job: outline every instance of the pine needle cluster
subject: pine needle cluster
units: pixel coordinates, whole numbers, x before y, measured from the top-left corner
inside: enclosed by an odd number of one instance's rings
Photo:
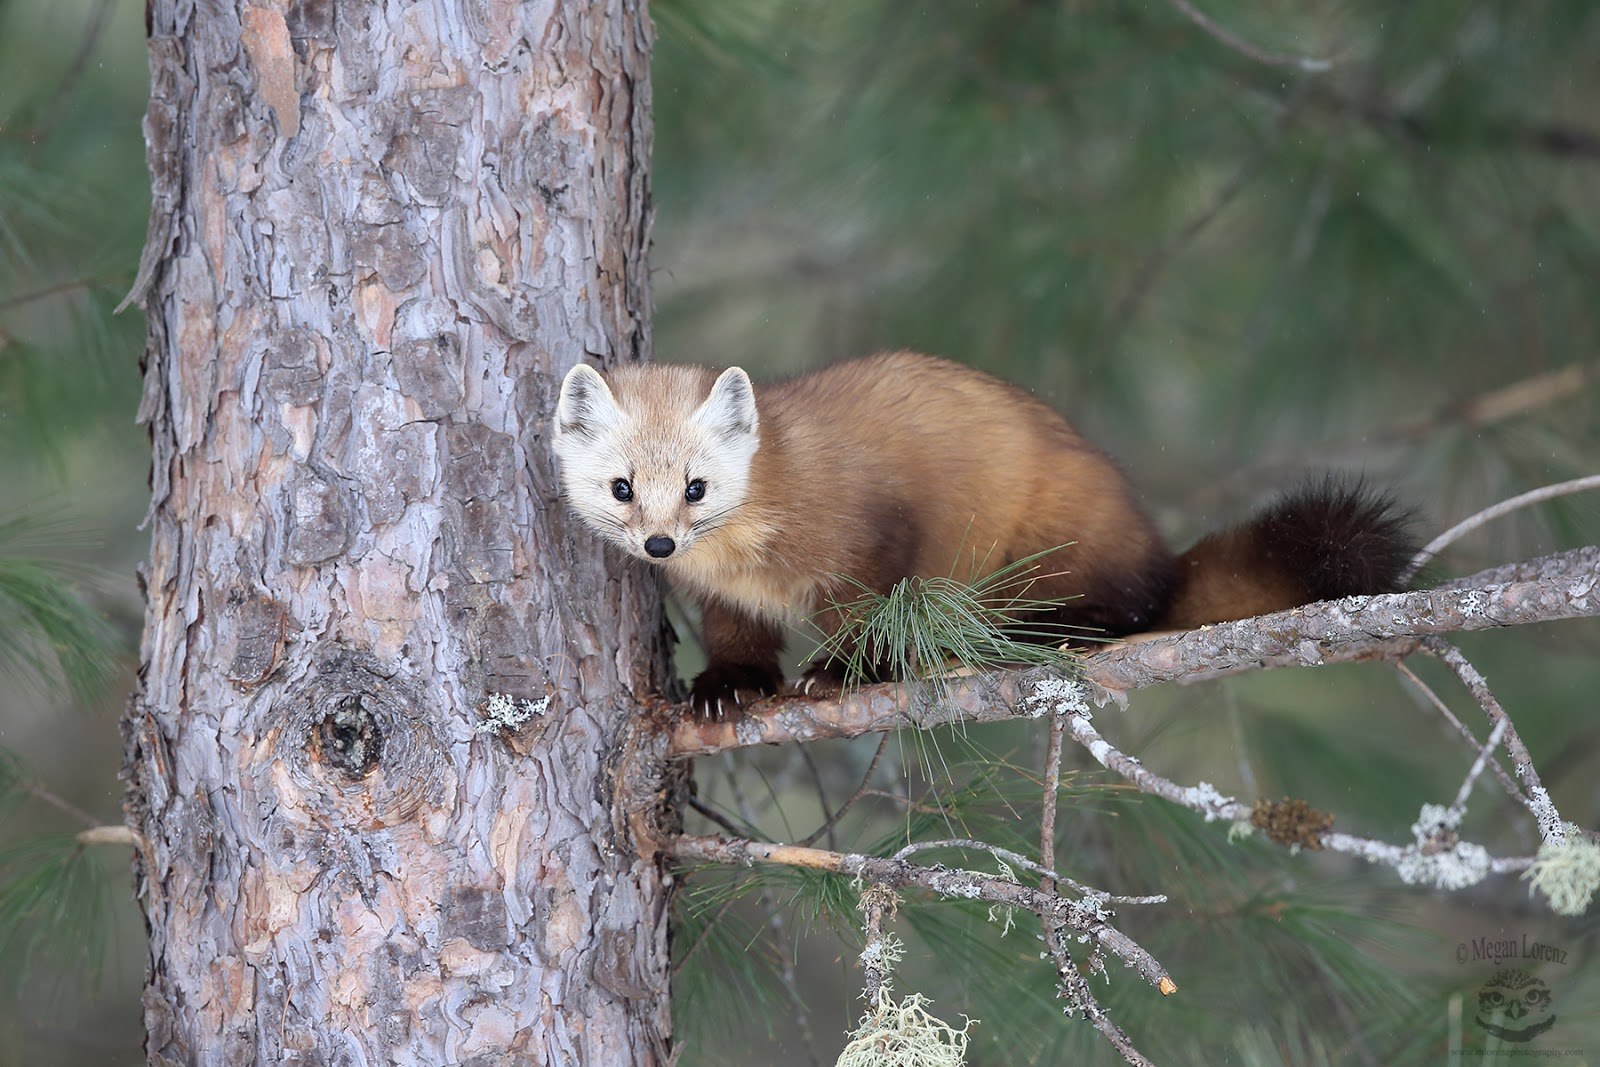
[[[1066,601],[1031,598],[1027,592],[1041,576],[1041,564],[1058,549],[1051,548],[997,568],[967,583],[950,576],[906,577],[881,594],[852,579],[844,579],[860,593],[849,601],[835,601],[829,610],[843,619],[837,630],[820,641],[817,655],[843,664],[846,689],[883,677],[930,682],[936,694],[943,694],[951,676],[1007,667],[1047,666],[1070,668],[1076,657],[1058,647],[1071,635],[1065,628],[1043,624],[1040,620]]]

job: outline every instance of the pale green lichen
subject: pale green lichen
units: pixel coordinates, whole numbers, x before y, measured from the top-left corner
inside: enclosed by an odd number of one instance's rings
[[[1179,802],[1192,809],[1202,812],[1207,823],[1222,817],[1222,812],[1235,803],[1233,798],[1223,795],[1210,782],[1200,781],[1194,786],[1181,790],[1178,798]]]
[[[477,733],[490,733],[502,730],[518,730],[535,718],[542,716],[547,712],[551,697],[546,696],[538,700],[518,700],[505,693],[493,693],[488,696],[482,711],[483,721],[476,726]]]
[[[1542,786],[1534,786],[1529,789],[1529,806],[1538,821],[1542,838],[1547,843],[1560,843],[1567,833],[1567,827],[1571,825],[1563,823],[1547,790]]]
[[[888,984],[888,973],[904,958],[904,943],[891,934],[884,934],[866,945],[859,957],[864,967],[877,967],[884,972],[884,986]]]
[[[1077,714],[1087,719],[1092,717],[1088,688],[1079,682],[1063,678],[1046,678],[1037,682],[1027,700],[1027,704],[1035,718],[1047,713],[1059,715]]]
[[[1491,859],[1486,849],[1479,845],[1458,840],[1455,833],[1463,818],[1464,810],[1430,803],[1422,805],[1418,820],[1411,827],[1415,843],[1403,851],[1395,865],[1396,872],[1404,883],[1430,885],[1447,890],[1461,889],[1481,882],[1491,870]]]
[[[931,1002],[920,994],[912,993],[897,1001],[885,991],[880,993],[878,1001],[863,1017],[837,1060],[836,1067],[964,1067],[969,1042],[968,1030],[977,1021],[963,1016],[964,1025],[959,1029],[931,1015],[924,1007]]]
[[[1491,858],[1482,846],[1466,842],[1458,842],[1448,849],[1430,854],[1414,847],[1406,850],[1395,864],[1396,872],[1404,883],[1431,885],[1444,890],[1456,890],[1480,883],[1491,870]]]
[[[1423,803],[1418,820],[1411,826],[1411,830],[1418,844],[1423,845],[1441,833],[1455,831],[1459,826],[1465,811],[1431,803]]]
[[[988,910],[988,922],[1001,924],[1000,936],[1004,937],[1012,930],[1015,924],[1014,917],[1014,908],[1008,905],[997,903],[991,905]],[[996,858],[996,862],[999,869],[999,876],[1003,879],[1014,884],[1020,884],[1012,867],[1004,861]]]
[[[1080,929],[1092,923],[1106,923],[1115,915],[1107,905],[1107,894],[1091,892],[1082,899],[1070,903],[1068,909],[1068,918],[1071,925]]]
[[[1587,910],[1600,886],[1600,845],[1581,835],[1576,827],[1569,824],[1564,835],[1556,840],[1548,840],[1541,846],[1531,867],[1522,874],[1523,879],[1530,882],[1530,892],[1537,890],[1545,895],[1555,913],[1576,917]]]

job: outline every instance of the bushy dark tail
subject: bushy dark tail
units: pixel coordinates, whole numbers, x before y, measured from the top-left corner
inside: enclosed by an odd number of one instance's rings
[[[1328,476],[1293,491],[1244,525],[1207,536],[1177,559],[1177,589],[1170,608],[1154,629],[1181,629],[1268,613],[1326,599],[1398,591],[1400,574],[1416,552],[1408,531],[1409,517],[1388,495],[1368,489],[1363,483]]]

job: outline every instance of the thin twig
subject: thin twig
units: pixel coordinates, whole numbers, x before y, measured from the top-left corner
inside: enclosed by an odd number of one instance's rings
[[[82,822],[89,828],[97,828],[104,825],[103,820],[98,819],[83,809],[62,798],[41,784],[28,779],[14,779],[13,786],[31,796],[50,805]]]
[[[30,132],[33,145],[39,145],[45,141],[59,120],[87,65],[89,59],[102,36],[113,6],[113,0],[101,0],[91,17],[77,51],[55,93],[49,110]]]
[[[1451,806],[1451,811],[1458,815],[1464,813],[1468,797],[1475,782],[1482,773],[1502,739],[1510,722],[1508,717],[1496,723],[1488,738],[1478,752],[1477,757],[1465,777]]]
[[[1054,872],[1056,824],[1064,727],[1062,716],[1053,714],[1050,719],[1047,746],[1044,763],[1044,784],[1040,825],[1040,890],[1047,893],[1057,893],[1059,879]],[[1046,942],[1050,947],[1065,988],[1069,986],[1068,972],[1082,978],[1064,943],[1061,923],[1052,917],[1041,917]]]
[[[891,953],[883,931],[883,922],[886,914],[893,915],[897,909],[897,901],[891,889],[883,884],[875,883],[867,888],[860,896],[860,908],[864,916],[865,943],[860,956],[863,972],[863,998],[870,1007],[876,1007],[886,992],[891,968]]]
[[[828,804],[825,787],[820,772],[809,746],[799,746],[799,754],[808,770],[815,788],[819,805],[823,818],[823,831],[828,837],[828,848],[837,849],[837,843],[833,834],[833,828],[837,821]]]
[[[1585,127],[1520,117],[1501,120],[1482,120],[1473,133],[1478,144],[1492,150],[1511,149],[1583,161],[1600,160],[1600,133]],[[1314,96],[1319,104],[1360,118],[1381,132],[1418,149],[1420,155],[1435,156],[1434,149],[1447,134],[1456,145],[1461,143],[1459,126],[1422,114],[1404,110],[1375,94],[1351,96],[1334,91],[1326,80],[1317,84]],[[1257,84],[1271,91],[1282,91],[1280,87],[1259,79]],[[1476,199],[1487,202],[1488,198],[1474,189]]]
[[[79,290],[85,290],[95,283],[94,279],[78,278],[51,284],[37,289],[0,299],[0,311],[5,311],[56,295]]]
[[[770,894],[763,891],[762,902],[764,907],[770,908],[769,925],[773,932],[774,949],[778,955],[780,980],[790,1001],[796,1026],[807,1058],[812,1067],[821,1067],[821,1061],[817,1053],[815,1036],[811,1025],[808,1006],[798,984],[795,956],[786,933],[782,909],[777,906]]]
[[[1151,1062],[1134,1047],[1124,1031],[1112,1021],[1097,1000],[1067,947],[1064,924],[1054,916],[1041,916],[1044,935],[1062,986],[1061,993],[1124,1057],[1126,1061],[1139,1067],[1148,1067]],[[1055,893],[1057,879],[1053,871],[1054,863],[1055,828],[1064,722],[1062,716],[1052,716],[1045,760],[1043,806],[1041,821],[1040,866],[1045,869],[1040,885],[1042,892]],[[1164,994],[1177,988],[1173,985],[1159,987]]]
[[[1222,794],[1211,785],[1203,781],[1192,787],[1185,787],[1148,769],[1139,761],[1116,748],[1095,729],[1086,710],[1057,711],[1056,715],[1063,715],[1068,736],[1083,747],[1103,766],[1133,783],[1142,792],[1159,797],[1201,814],[1209,821],[1218,819],[1236,823],[1248,822],[1252,814],[1252,807]],[[1317,843],[1325,850],[1355,855],[1371,862],[1399,867],[1412,849],[1345,833],[1323,833]],[[1532,857],[1488,858],[1485,870],[1503,873],[1525,869],[1532,861]],[[1056,682],[1039,703],[1048,705],[1068,682]],[[1508,749],[1515,736],[1514,729],[1507,727]],[[1545,821],[1537,806],[1531,805],[1543,828]],[[1535,797],[1543,792],[1542,787],[1531,785],[1530,790]],[[1080,694],[1069,698],[1072,703],[1082,703]]]
[[[903,861],[920,852],[946,849],[986,851],[997,859],[1040,876],[1051,884],[1045,891],[1053,893],[1056,883],[1065,883],[1078,892],[1109,903],[1144,904],[1165,904],[1168,898],[1163,895],[1115,896],[1082,884],[1024,856],[1011,850],[974,839],[954,838],[911,843],[900,849],[889,858],[894,861]]]
[[[1113,1022],[1094,996],[1086,978],[1078,968],[1069,951],[1060,924],[1047,921],[1049,949],[1062,985],[1062,995],[1112,1044],[1127,1062],[1138,1067],[1154,1067],[1153,1062],[1139,1052],[1123,1030]],[[1162,992],[1168,994],[1176,991],[1176,986],[1168,981],[1170,988],[1162,987]]]
[[[1543,785],[1526,746],[1506,713],[1488,687],[1486,680],[1455,646],[1437,637],[1424,639],[1423,646],[1452,670],[1473,695],[1497,730],[1503,730],[1505,746],[1517,775],[1522,781],[1527,794],[1525,802],[1538,821],[1541,837],[1547,841],[1561,839],[1565,834],[1565,823]]]
[[[1324,59],[1268,52],[1246,41],[1211,19],[1186,0],[1168,0],[1169,4],[1205,33],[1231,50],[1255,62],[1272,67],[1292,67],[1308,73],[1318,74],[1331,70],[1339,60],[1335,58]]]
[[[1223,687],[1222,696],[1230,730],[1237,754],[1236,759],[1240,782],[1247,793],[1254,795],[1260,793],[1257,776],[1254,771],[1251,758],[1251,750],[1244,725],[1237,693],[1233,687]]]
[[[1495,519],[1530,505],[1563,496],[1600,488],[1600,473],[1543,487],[1513,497],[1478,512],[1453,526],[1427,544],[1408,565],[1398,581],[1405,582],[1449,545],[1463,536]]]
[[[809,1017],[809,1009],[798,987],[793,956],[789,948],[782,909],[764,886],[758,896],[758,904],[767,916],[767,925],[771,932],[773,949],[778,956],[780,980],[794,1012],[794,1019],[807,1054],[814,1066],[820,1064],[815,1048],[815,1040]],[[742,790],[729,758],[726,754],[723,761],[729,788],[740,816],[751,828],[757,824],[755,814]]]
[[[741,865],[758,862],[820,870],[860,878],[893,888],[914,887],[945,897],[972,899],[1023,909],[1038,915],[1057,914],[1066,925],[1085,934],[1103,949],[1124,960],[1150,984],[1161,989],[1172,987],[1172,978],[1151,955],[1128,936],[1110,925],[1094,908],[1001,877],[965,870],[919,866],[908,862],[864,855],[714,836],[681,835],[664,843],[665,849],[680,859]]]
[[[890,735],[886,733],[880,737],[878,746],[863,776],[859,788],[815,831],[797,843],[807,846],[813,845],[826,833],[829,837],[831,847],[833,843],[832,830],[860,798],[869,793],[868,785],[886,749]]]
[[[1492,390],[1458,406],[1453,413],[1454,419],[1471,428],[1480,428],[1539,410],[1578,393],[1598,374],[1594,365],[1576,363],[1546,371]],[[1436,422],[1451,418],[1453,409],[1447,409],[1435,416]],[[1425,425],[1412,433],[1417,436],[1433,427]]]
[[[1397,661],[1394,666],[1398,673],[1412,683],[1462,738],[1469,749],[1476,751],[1480,745],[1475,735],[1451,710],[1430,686],[1425,683],[1404,661]],[[1518,785],[1497,761],[1491,760],[1489,766],[1511,798],[1521,804],[1527,804],[1527,796]]]
[[[1053,872],[1055,847],[1057,803],[1060,784],[1060,765],[1063,743],[1064,725],[1060,716],[1052,716],[1051,720],[1045,757],[1040,836],[1040,865],[1045,870],[1041,882],[1041,889],[1047,892],[1055,892],[1057,879]]]
[[[737,826],[730,820],[702,801],[697,797],[691,796],[687,799],[689,806],[695,811],[728,832],[737,836],[743,836],[748,831]]]

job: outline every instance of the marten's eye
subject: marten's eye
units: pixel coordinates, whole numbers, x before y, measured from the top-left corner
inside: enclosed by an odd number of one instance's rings
[[[703,479],[694,479],[689,482],[685,491],[685,497],[690,502],[699,502],[705,497],[706,485]]]
[[[613,497],[618,501],[627,502],[633,499],[633,488],[627,479],[617,478],[610,484]]]

